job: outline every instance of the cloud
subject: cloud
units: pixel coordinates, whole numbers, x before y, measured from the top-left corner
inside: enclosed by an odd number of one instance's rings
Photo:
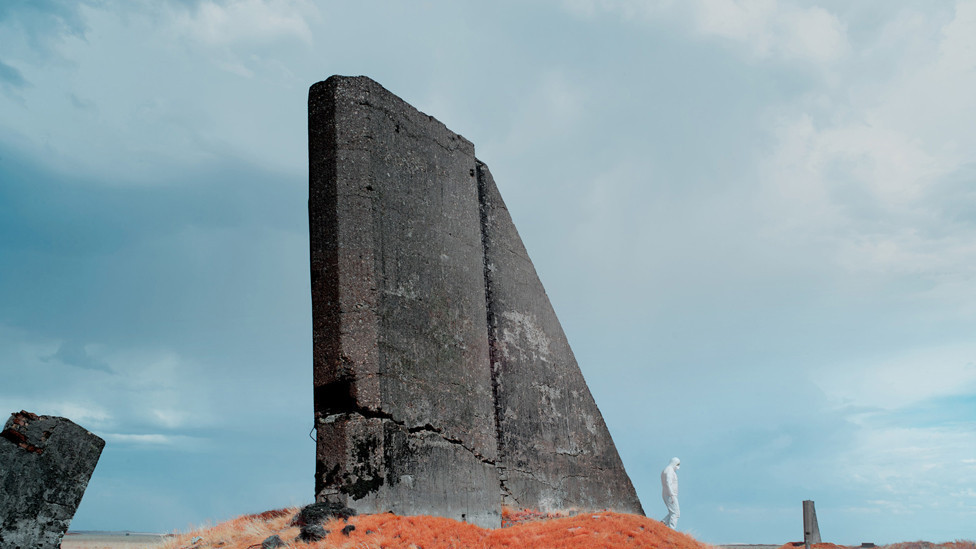
[[[564,0],[562,4],[563,8],[578,16],[586,18],[593,18],[604,12],[613,13],[626,20],[649,20],[664,14],[669,10],[674,9],[676,3],[672,0]]]
[[[536,76],[528,85],[523,98],[514,111],[509,114],[511,123],[506,142],[500,147],[502,151],[515,153],[545,140],[551,140],[562,134],[571,133],[576,130],[585,113],[585,105],[588,98],[586,88],[570,76],[558,70],[547,70]]]
[[[957,1],[955,5],[955,16],[951,22],[943,28],[943,40],[940,46],[941,61],[947,67],[963,70],[971,70],[976,69],[976,35],[971,31],[976,23],[976,3],[969,1]]]
[[[947,159],[934,156],[919,140],[879,121],[872,123],[862,119],[841,125],[818,126],[810,113],[799,113],[781,121],[772,130],[779,147],[765,161],[766,176],[773,192],[797,208],[788,215],[794,222],[815,221],[841,214],[839,205],[850,215],[908,214],[928,188],[955,168]]]
[[[104,433],[100,435],[108,442],[128,445],[151,446],[174,446],[190,444],[194,444],[198,441],[193,437],[156,433],[142,434]]]
[[[821,7],[800,7],[785,2],[781,4],[774,0],[759,1],[739,0],[701,0],[696,3],[695,30],[706,36],[714,36],[727,39],[742,44],[757,58],[777,58],[825,63],[833,61],[843,56],[849,49],[845,26],[837,17]]]
[[[843,475],[842,481],[856,483],[866,487],[885,500],[911,504],[925,504],[942,500],[941,505],[952,504],[942,497],[949,495],[940,493],[946,486],[968,486],[976,482],[976,472],[961,463],[976,444],[976,436],[970,426],[904,427],[882,427],[873,425],[859,431],[856,446],[837,456],[837,464]],[[970,496],[960,493],[950,499],[964,499]],[[890,503],[880,502],[881,507],[891,507]]]
[[[177,409],[173,407],[157,408],[150,411],[151,416],[155,422],[164,427],[170,429],[175,429],[187,425],[191,415],[189,411],[185,409]]]
[[[54,55],[55,48],[67,36],[84,37],[87,28],[83,14],[85,8],[98,4],[100,0],[45,0],[43,1],[9,2],[0,2],[0,33],[5,25],[8,30],[16,29],[24,33],[27,43],[34,52],[43,56]]]
[[[112,424],[115,419],[110,411],[103,406],[89,401],[84,397],[76,400],[73,394],[57,400],[53,400],[45,396],[26,395],[21,393],[0,394],[0,400],[7,409],[0,409],[0,414],[22,409],[36,414],[62,417],[90,430],[96,430]],[[6,417],[0,417],[0,421],[5,421]]]
[[[111,413],[101,405],[98,404],[67,401],[65,402],[49,402],[45,409],[49,410],[47,414],[61,416],[83,425],[91,425],[95,427],[106,424],[112,421],[113,417]]]
[[[194,39],[209,46],[224,47],[243,44],[268,43],[283,40],[297,40],[311,45],[313,34],[307,23],[307,19],[317,13],[315,5],[303,0],[241,0],[236,2],[224,3],[205,1],[188,10],[180,12],[176,18],[176,24],[181,30]]]
[[[29,83],[18,69],[5,63],[0,60],[0,85],[9,90],[14,89],[22,89],[29,85]]]
[[[834,448],[835,477],[824,479],[846,491],[861,513],[904,514],[922,520],[938,501],[940,512],[973,507],[966,493],[948,494],[945,487],[973,484],[976,474],[964,463],[975,445],[970,411],[976,390],[976,351],[967,332],[976,318],[976,301],[970,289],[976,277],[976,226],[973,205],[976,159],[970,96],[976,95],[971,53],[975,43],[967,29],[976,21],[976,4],[959,2],[951,14],[897,12],[870,31],[860,30],[856,53],[831,66],[828,81],[789,101],[769,107],[765,117],[769,145],[761,158],[757,201],[764,237],[810,259],[820,278],[824,297],[846,314],[834,317],[836,335],[821,334],[825,341],[843,342],[844,352],[819,352],[820,365],[808,377],[828,399],[823,409],[839,418],[836,429],[848,433],[845,444]]]
[[[695,0],[689,3],[667,1],[613,0],[566,0],[562,6],[579,17],[592,18],[603,13],[612,13],[627,21],[643,23],[655,23],[665,20],[679,21],[691,31],[703,37],[724,39],[743,48],[756,59],[777,59],[825,64],[838,60],[850,51],[846,25],[835,15],[820,6],[807,7],[799,6],[792,2],[780,2],[776,0]]]
[[[72,105],[77,109],[83,111],[93,111],[97,110],[97,106],[92,101],[84,99],[80,97],[75,93],[69,93],[68,95]]]
[[[956,395],[976,395],[976,345],[959,345],[950,347],[914,350],[908,353],[902,352],[897,355],[883,358],[844,363],[826,367],[818,372],[812,379],[836,405],[845,406],[856,404],[874,410],[899,410],[928,400]]]
[[[109,373],[115,373],[106,363],[92,356],[88,351],[87,346],[77,341],[65,341],[60,345],[55,353],[41,359],[45,361],[57,360],[62,363],[80,368],[97,371],[103,371]]]
[[[277,57],[278,48],[299,45],[311,48],[315,37],[308,23],[320,20],[318,5],[308,0],[240,0],[233,2],[202,0],[187,7],[177,6],[158,10],[158,16],[164,19],[163,32],[184,44],[186,50],[196,56],[202,52],[207,60],[222,71],[244,78],[252,78],[262,73],[273,72],[279,80],[283,73],[288,79],[295,76]]]
[[[971,36],[958,30],[976,18],[974,4],[959,4],[953,19],[929,33],[936,46],[912,57],[899,71],[874,73],[857,63],[838,72],[849,85],[836,89],[824,88],[789,105],[775,107],[768,126],[774,145],[761,163],[763,189],[759,197],[771,230],[784,240],[814,249],[827,267],[875,283],[872,293],[895,285],[906,294],[934,300],[959,299],[970,310],[976,310],[976,300],[953,293],[976,278],[976,208],[971,207],[976,170],[976,137],[969,122],[973,107],[967,98],[976,95],[976,72],[966,68],[973,62],[964,54],[975,47]],[[887,40],[887,29],[880,30],[877,40]],[[919,282],[910,285],[909,276]]]
[[[72,12],[77,18],[79,32],[49,32],[58,39],[45,41],[52,47],[38,54],[18,18],[0,23],[0,43],[5,44],[1,60],[19,71],[31,86],[29,95],[0,81],[0,108],[4,113],[0,140],[44,158],[44,163],[69,178],[82,172],[109,185],[155,184],[162,180],[179,181],[169,175],[174,167],[198,164],[234,155],[276,161],[276,168],[302,173],[298,168],[304,160],[304,114],[301,110],[310,78],[302,65],[311,59],[310,26],[317,19],[317,6],[309,1],[248,1],[238,2],[94,2]],[[3,108],[17,104],[8,89],[23,96],[21,108]],[[242,86],[241,76],[254,79]]]

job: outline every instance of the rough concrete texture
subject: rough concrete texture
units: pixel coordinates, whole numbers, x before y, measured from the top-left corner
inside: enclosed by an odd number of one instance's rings
[[[360,511],[422,509],[429,513],[493,525],[500,520],[499,507],[486,502],[497,500],[498,487],[493,466],[497,451],[488,354],[482,251],[473,145],[367,78],[331,78],[310,88],[309,104],[310,190],[309,203],[314,331],[315,407],[318,422],[317,499],[351,497]]]
[[[503,496],[508,503],[560,508],[640,510],[639,503],[540,283],[499,197],[484,204],[479,191],[479,165],[471,143],[367,78],[334,77],[311,86],[309,97],[309,208],[315,402],[317,435],[316,500],[335,501],[368,513],[389,510],[402,514],[432,514],[498,527]],[[503,246],[519,247],[514,256],[501,255]],[[485,249],[499,257],[486,263]],[[551,374],[567,378],[549,383]],[[497,287],[498,299],[485,293]],[[483,186],[497,195],[493,182]],[[501,247],[492,247],[496,233]]]
[[[816,514],[814,501],[805,499],[802,503],[804,531],[804,543],[808,545],[822,543],[822,541]]]
[[[83,495],[105,444],[103,440],[67,419],[59,417],[42,416],[23,411],[11,415],[0,435],[0,546],[4,549],[35,549],[58,548]]]
[[[642,507],[602,417],[583,377],[568,341],[487,166],[479,163],[478,172],[484,241],[490,351],[495,391],[499,452],[498,466],[502,481],[504,504],[514,507],[551,511],[574,507],[589,509],[609,508],[618,511],[643,514]]]

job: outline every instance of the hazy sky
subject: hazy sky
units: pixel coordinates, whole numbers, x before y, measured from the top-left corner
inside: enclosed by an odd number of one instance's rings
[[[494,174],[649,516],[664,517],[659,474],[673,455],[682,458],[680,529],[710,543],[802,540],[801,500],[814,499],[825,541],[848,543],[976,538],[976,83],[976,2],[709,0],[338,1],[282,0],[0,0],[0,414],[21,410],[67,416],[108,442],[72,528],[168,531],[313,499],[311,329],[308,267],[306,103],[308,86],[333,74],[366,75],[469,139]]]

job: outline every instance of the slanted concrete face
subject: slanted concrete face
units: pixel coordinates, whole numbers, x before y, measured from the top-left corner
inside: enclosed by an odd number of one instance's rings
[[[11,415],[0,435],[0,547],[7,549],[57,549],[80,502],[105,444],[103,440],[67,419],[53,416],[42,416],[23,411]]]
[[[496,527],[500,521],[499,487],[494,465],[497,455],[488,348],[476,166],[472,144],[367,78],[332,78],[311,88],[309,99],[310,189],[309,203],[313,297],[315,406],[318,430],[317,500],[339,499],[363,512],[391,510],[401,514],[431,513]]]
[[[822,543],[819,527],[816,514],[814,501],[805,499],[802,503],[804,531],[804,541],[807,546],[814,544]]]
[[[478,164],[486,267],[490,352],[495,388],[499,445],[499,469],[502,480],[504,503],[513,507],[551,511],[574,507],[586,509],[604,509],[643,514],[642,508],[599,410],[594,401],[555,313],[487,166]]]
[[[317,436],[316,500],[342,503],[363,512],[440,515],[493,527],[500,526],[501,504],[546,510],[571,509],[641,512],[640,505],[543,288],[487,169],[474,158],[474,145],[367,78],[333,77],[312,86],[309,97],[309,207],[315,401]]]

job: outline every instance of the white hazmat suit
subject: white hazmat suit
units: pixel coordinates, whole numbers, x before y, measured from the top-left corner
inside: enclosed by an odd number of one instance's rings
[[[679,458],[673,457],[669,464],[662,472],[661,476],[662,486],[662,496],[668,510],[668,515],[661,521],[665,524],[675,530],[680,513],[678,499],[678,485],[677,470],[680,466],[680,462]]]

